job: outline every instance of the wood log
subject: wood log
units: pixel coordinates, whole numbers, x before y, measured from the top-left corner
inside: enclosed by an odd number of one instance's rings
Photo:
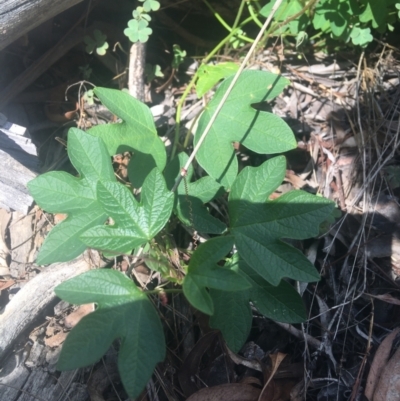
[[[11,349],[15,341],[27,328],[31,327],[37,317],[55,298],[54,288],[61,283],[91,268],[91,262],[95,257],[97,266],[104,266],[105,264],[100,258],[97,252],[87,252],[71,262],[50,265],[25,285],[12,299],[7,305],[0,316],[0,361]]]
[[[2,173],[0,177],[0,207],[8,211],[12,210],[16,210],[26,214],[34,201],[27,189],[26,184],[36,176],[39,169],[39,161],[36,155],[36,148],[31,141],[28,134],[20,135],[12,129],[14,124],[9,124],[8,129],[0,120],[0,169]]]
[[[49,19],[57,15],[63,11],[81,2],[83,0],[32,0],[28,1],[22,0],[0,0],[0,51],[4,48],[22,36]]]

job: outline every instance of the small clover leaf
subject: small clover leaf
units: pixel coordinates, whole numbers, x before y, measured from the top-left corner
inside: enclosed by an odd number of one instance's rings
[[[121,343],[118,357],[118,367],[125,390],[132,399],[136,399],[150,378],[157,363],[162,361],[165,357],[166,350],[163,329],[156,311],[146,295],[135,286],[131,280],[121,273],[114,270],[100,269],[90,271],[64,282],[54,289],[57,296],[70,303],[79,304],[96,303],[97,307],[95,311],[82,318],[69,334],[63,346],[57,365],[58,370],[72,370],[95,363],[106,353],[114,340],[121,339]]]
[[[110,47],[106,40],[107,36],[97,29],[96,28],[93,32],[94,39],[87,35],[84,37],[84,41],[86,44],[86,49],[87,53],[92,54],[95,49],[97,54],[102,56],[106,54],[106,50]]]
[[[138,20],[138,21],[142,19],[147,21],[150,22],[151,20],[151,16],[145,12],[144,8],[142,7],[137,7],[133,12],[132,14],[134,19]]]
[[[96,186],[99,181],[105,181],[113,183],[115,177],[105,144],[100,138],[96,138],[76,128],[70,128],[68,135],[68,156],[81,177],[78,178],[64,172],[50,172],[39,176],[28,183],[28,188],[38,205],[46,211],[54,213],[67,213],[68,217],[52,229],[39,252],[37,259],[37,264],[45,264],[68,261],[82,253],[87,246],[79,239],[79,235],[91,227],[104,223],[107,217],[97,198]]]
[[[142,43],[148,42],[149,37],[152,33],[152,29],[148,27],[148,22],[144,19],[139,20],[133,19],[128,22],[128,28],[124,29],[124,34],[129,38],[131,42],[135,43],[139,41]]]
[[[145,66],[145,74],[147,82],[151,82],[154,78],[159,77],[164,77],[164,75],[159,65],[155,65],[147,64]]]
[[[355,26],[352,30],[350,36],[352,41],[354,45],[358,45],[364,47],[368,45],[373,39],[370,28],[362,28]]]
[[[114,220],[115,224],[111,226],[96,226],[84,232],[81,236],[82,241],[89,247],[108,251],[126,253],[137,247],[141,246],[153,238],[166,224],[171,214],[174,201],[174,194],[167,190],[165,181],[158,169],[154,168],[143,183],[140,203],[136,200],[128,188],[116,182],[106,182],[98,183],[97,190],[97,196],[105,212]]]
[[[185,56],[186,58],[187,53],[185,50],[181,50],[180,46],[176,44],[174,44],[173,47],[173,55],[172,68],[177,69],[178,69],[180,65],[184,60]]]
[[[92,89],[90,89],[85,92],[83,96],[83,99],[89,106],[94,105],[94,93]]]
[[[139,0],[144,3],[143,6],[144,10],[147,12],[153,11],[157,11],[160,7],[160,3],[156,0]]]

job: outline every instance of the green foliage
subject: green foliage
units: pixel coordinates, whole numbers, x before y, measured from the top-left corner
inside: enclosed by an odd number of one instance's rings
[[[220,328],[232,350],[238,351],[247,338],[251,325],[250,300],[263,316],[285,322],[301,322],[307,317],[301,299],[285,278],[306,281],[319,280],[318,272],[300,251],[288,244],[284,239],[302,239],[318,235],[321,224],[332,216],[333,202],[301,191],[291,191],[272,201],[268,198],[281,183],[285,174],[286,162],[283,156],[271,158],[258,167],[246,167],[239,173],[232,142],[236,141],[259,153],[278,153],[294,148],[296,141],[289,127],[276,115],[255,110],[251,104],[274,99],[289,82],[276,75],[259,71],[246,71],[239,80],[198,154],[198,162],[209,175],[196,179],[193,168],[189,167],[185,181],[179,184],[175,194],[170,191],[189,157],[182,152],[166,166],[166,150],[157,134],[149,108],[126,93],[104,88],[95,88],[93,94],[123,121],[91,128],[87,133],[71,128],[68,138],[68,154],[79,175],[75,177],[62,172],[47,173],[30,182],[29,189],[39,205],[48,211],[67,213],[69,217],[50,232],[38,256],[38,263],[50,263],[72,259],[89,246],[113,255],[130,252],[142,246],[149,257],[148,267],[158,272],[173,285],[182,285],[183,294],[194,307],[211,316],[212,327]],[[123,274],[109,270],[95,270],[65,282],[55,289],[59,297],[75,304],[96,303],[96,311],[82,319],[69,335],[61,353],[59,369],[73,369],[96,362],[116,339],[120,339],[119,368],[124,386],[130,397],[135,398],[144,387],[157,363],[165,357],[165,345],[160,320],[145,293]],[[203,233],[219,234],[201,245],[193,252],[185,275],[171,264],[171,234],[166,231],[172,210],[183,224]],[[116,182],[109,157],[125,151],[133,152],[128,168],[130,182],[141,194],[135,197],[131,187]],[[221,195],[230,188],[228,199],[229,225],[209,213],[206,204]],[[232,78],[223,81],[200,119],[195,141],[199,138]],[[200,92],[207,90],[220,79],[232,72],[233,66],[224,66],[219,69],[205,69],[200,86]]]
[[[222,188],[215,180],[208,176],[200,179],[194,182],[190,182],[193,175],[193,168],[190,167],[186,178],[188,193],[186,193],[185,184],[183,180],[177,189],[177,194],[174,211],[182,223],[189,227],[193,224],[196,231],[204,233],[215,234],[222,234],[226,229],[226,225],[218,219],[209,214],[203,205],[215,198]],[[171,189],[181,170],[188,160],[188,156],[184,153],[180,153],[176,158],[169,163],[165,171],[165,175],[168,188]]]
[[[300,251],[280,239],[283,238],[303,239],[318,235],[320,225],[333,210],[334,203],[326,199],[314,196],[302,191],[291,191],[272,201],[267,200],[270,194],[279,186],[285,175],[286,164],[284,156],[279,156],[265,162],[259,167],[245,167],[233,183],[229,198],[230,235],[224,237],[214,238],[206,242],[193,254],[183,286],[184,294],[196,308],[210,315],[214,313],[212,298],[204,287],[222,291],[234,291],[233,286],[246,283],[251,284],[248,294],[241,294],[246,300],[250,299],[259,305],[260,312],[281,321],[301,321],[305,316],[302,307],[294,308],[294,304],[300,300],[294,294],[293,289],[281,280],[285,277],[306,282],[317,281],[319,276],[315,268]],[[225,269],[216,265],[232,248],[234,244],[239,255],[245,262],[241,282],[233,273],[240,273],[240,270]],[[214,292],[217,301],[237,294],[220,295]],[[232,278],[223,283],[221,278],[223,272]],[[277,297],[278,290],[285,294],[279,298],[279,309]],[[224,327],[235,323],[224,321]],[[219,319],[214,318],[214,324],[218,324]],[[239,308],[244,308],[240,303]]]
[[[241,38],[246,36],[246,34],[243,30],[239,29],[238,29],[236,34],[232,36],[231,37],[229,41],[230,45],[235,49],[237,49],[242,47],[247,43]]]
[[[199,98],[206,94],[209,90],[221,80],[231,75],[235,74],[238,69],[238,65],[232,62],[227,62],[225,63],[221,63],[214,65],[200,65],[198,72],[198,79],[196,85],[196,93]]]
[[[190,261],[187,274],[184,279],[183,290],[186,297],[193,306],[204,313],[212,315],[214,310],[212,300],[206,288],[208,288],[225,291],[239,291],[249,288],[250,286],[246,279],[238,274],[233,270],[220,267],[217,263],[231,251],[233,244],[233,238],[230,236],[223,236],[211,239],[199,246],[199,247],[193,255]]]
[[[133,19],[128,21],[128,27],[124,29],[124,34],[134,43],[139,42],[144,43],[148,41],[149,37],[152,33],[152,30],[149,26],[149,22],[151,21],[151,17],[148,13],[152,11],[157,11],[160,7],[160,3],[156,0],[140,0],[144,5],[136,8],[132,13]]]
[[[236,353],[240,350],[247,339],[250,332],[252,320],[252,314],[249,303],[250,300],[262,315],[281,322],[297,323],[302,322],[306,319],[306,311],[300,296],[290,284],[283,280],[276,286],[274,286],[264,280],[247,265],[244,261],[240,260],[236,257],[230,267],[242,275],[251,286],[251,287],[243,291],[230,292],[211,289],[210,294],[214,308],[214,313],[210,318],[210,323],[211,327],[219,329],[222,333],[229,348]]]
[[[151,82],[153,80],[157,77],[164,77],[164,75],[159,65],[155,65],[147,64],[145,66],[145,77],[146,75],[147,82]]]
[[[177,70],[184,60],[187,54],[186,51],[181,49],[179,45],[175,44],[173,46],[173,55],[172,68]]]
[[[145,12],[156,11],[160,8],[160,4],[158,1],[154,0],[138,0],[142,2],[143,2],[143,8]]]
[[[94,302],[97,306],[96,311],[84,317],[77,325],[68,336],[63,346],[57,366],[61,370],[71,370],[92,364],[102,357],[115,339],[120,339],[121,343],[119,351],[118,366],[123,384],[128,394],[133,398],[137,397],[150,378],[156,364],[165,358],[166,349],[162,326],[154,308],[145,294],[136,287],[133,282],[120,272],[105,269],[90,271],[69,280],[56,287],[55,291],[57,296],[73,304],[85,304]]]
[[[255,110],[252,106],[253,103],[271,100],[281,93],[284,88],[289,84],[288,80],[271,73],[250,70],[243,72],[205,140],[197,155],[197,160],[208,174],[227,189],[231,187],[238,173],[238,163],[234,153],[232,142],[239,142],[244,146],[254,152],[272,154],[287,151],[296,147],[296,142],[291,130],[285,122],[274,114]],[[228,78],[221,85],[201,116],[195,136],[195,144],[196,144],[218,105],[232,78]]]
[[[173,193],[167,190],[164,179],[160,172],[155,167],[146,178],[143,184],[141,194],[141,203],[137,202],[127,187],[115,182],[99,182],[97,186],[97,196],[105,213],[114,220],[115,224],[111,226],[94,226],[81,235],[81,239],[88,247],[110,251],[126,253],[152,239],[166,224],[171,214],[174,200]]]
[[[148,23],[147,21],[143,19],[139,21],[133,19],[128,21],[128,26],[129,27],[124,30],[124,34],[130,39],[130,41],[134,43],[139,41],[140,42],[144,43],[148,41],[149,37],[152,33],[152,29],[148,27]]]
[[[155,166],[161,171],[164,169],[166,162],[166,151],[163,143],[158,136],[151,112],[147,106],[136,99],[128,93],[116,90],[103,88],[95,88],[94,93],[110,111],[114,113],[124,121],[120,123],[95,126],[88,131],[91,135],[102,138],[106,145],[110,156],[127,151],[133,151],[134,153],[128,167],[128,172],[131,183],[137,188],[140,188],[145,178]]]
[[[285,174],[286,165],[284,157],[280,156],[265,162],[257,168],[247,167],[239,174],[232,187],[229,197],[230,230],[235,239],[235,243],[239,254],[254,271],[273,285],[278,285],[282,278],[286,277],[306,282],[315,281],[319,279],[318,273],[314,267],[300,251],[281,240],[281,238],[304,239],[318,235],[320,225],[332,211],[334,203],[324,198],[314,196],[303,191],[291,191],[272,201],[268,201],[268,197],[280,184]]]
[[[371,43],[373,39],[371,28],[376,30],[382,33],[392,26],[396,20],[396,12],[399,8],[395,0],[386,0],[382,1],[370,0],[322,0],[318,1],[314,9],[310,9],[303,13],[301,12],[305,4],[300,0],[284,0],[278,10],[274,18],[276,22],[274,34],[288,34],[297,36],[300,33],[305,31],[311,25],[318,31],[325,34],[329,34],[332,38],[346,42],[350,41],[355,45],[364,47]],[[260,14],[266,18],[268,16],[275,1],[271,1],[261,9]],[[282,23],[284,21],[298,13],[302,14],[286,25],[278,27],[278,23]]]
[[[91,136],[76,128],[71,128],[68,137],[68,156],[81,177],[74,177],[64,172],[50,172],[39,176],[28,183],[28,188],[38,205],[49,212],[56,213],[67,213],[68,217],[54,228],[46,238],[37,258],[37,263],[46,264],[71,260],[83,252],[86,246],[79,237],[84,232],[91,227],[104,223],[107,217],[97,197],[96,187],[99,181],[116,182],[107,150],[102,140]]]
[[[90,35],[85,35],[84,40],[85,45],[86,43],[86,48],[85,48],[87,53],[92,54],[95,50],[98,55],[102,56],[106,54],[106,52],[109,47],[109,45],[106,40],[107,36],[97,29],[96,28],[93,32],[93,39]]]

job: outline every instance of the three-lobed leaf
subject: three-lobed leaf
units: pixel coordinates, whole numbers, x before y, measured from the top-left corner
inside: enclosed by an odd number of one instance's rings
[[[154,168],[147,177],[142,187],[140,203],[136,200],[130,190],[121,184],[114,182],[99,182],[97,186],[98,198],[106,214],[114,220],[115,224],[111,226],[96,226],[84,232],[81,236],[82,241],[89,247],[110,251],[124,253],[144,244],[153,238],[166,224],[171,214],[174,201],[174,194],[167,190],[164,178],[157,168]]]
[[[136,189],[141,187],[145,178],[156,165],[161,172],[164,168],[166,163],[166,154],[165,147],[162,141],[158,136],[150,109],[144,104],[133,97],[129,94],[118,90],[102,88],[95,88],[94,93],[108,109],[124,121],[118,123],[99,125],[88,130],[89,134],[103,139],[109,152],[110,156],[127,151],[133,151],[133,155],[129,163],[128,168],[129,179]]]
[[[163,330],[158,316],[153,306],[145,294],[137,288],[131,280],[121,273],[114,270],[101,269],[90,271],[67,281],[56,287],[55,292],[61,299],[74,304],[96,303],[97,307],[94,312],[84,317],[71,332],[68,336],[63,346],[57,366],[61,370],[72,370],[97,362],[106,352],[115,339],[120,339],[121,343],[119,351],[118,364],[119,370],[124,387],[130,397],[134,398],[138,396],[151,376],[156,364],[164,359],[166,350]]]
[[[188,271],[183,283],[183,291],[186,297],[193,306],[204,313],[212,315],[214,311],[213,302],[207,289],[215,289],[223,291],[236,291],[248,288],[250,285],[245,278],[229,268],[221,267],[217,263],[227,255],[231,250],[233,246],[233,237],[229,236],[222,236],[213,238],[200,245],[193,255],[188,266]]]
[[[201,178],[194,182],[190,182],[193,175],[193,168],[190,167],[185,179],[186,183],[182,180],[177,189],[177,194],[174,211],[182,223],[189,227],[193,225],[195,230],[201,233],[220,234],[226,230],[226,225],[221,221],[210,214],[207,210],[204,204],[214,199],[222,188],[214,179],[208,176]],[[167,166],[164,173],[167,182],[167,186],[170,190],[174,184],[176,179],[180,174],[181,169],[186,163],[188,156],[184,153],[179,153]]]
[[[211,290],[210,293],[214,306],[214,313],[210,319],[210,323],[211,327],[219,329],[222,333],[230,349],[235,352],[239,351],[247,339],[250,332],[252,320],[252,313],[248,302],[251,301],[261,314],[276,321],[288,323],[296,323],[303,322],[306,318],[306,311],[302,300],[300,296],[290,284],[283,280],[275,287],[263,279],[241,259],[237,265],[238,270],[246,279],[251,284],[251,288],[243,291],[229,292],[223,291]]]
[[[197,157],[198,162],[210,176],[227,188],[231,187],[238,173],[238,164],[232,142],[239,142],[247,148],[255,152],[271,154],[283,152],[296,147],[296,141],[290,128],[282,119],[272,113],[255,110],[251,104],[271,100],[281,93],[289,83],[287,79],[268,72],[250,70],[242,73],[221,111],[199,150]],[[228,77],[221,85],[201,116],[195,136],[195,145],[199,140],[201,135],[211,118],[220,101],[230,84],[232,77]]]
[[[201,65],[197,71],[198,79],[196,83],[196,93],[199,98],[203,96],[215,85],[222,79],[226,78],[231,75],[235,74],[239,67],[236,63],[230,62],[226,62],[224,63],[220,63],[216,65],[209,64],[207,65]]]
[[[320,225],[331,213],[334,207],[334,203],[324,198],[315,196],[302,191],[291,191],[272,201],[267,200],[268,196],[278,185],[285,172],[285,166],[282,156],[268,160],[258,167],[246,167],[239,175],[233,185],[229,198],[229,211],[231,219],[230,230],[235,239],[235,244],[241,257],[249,264],[251,268],[272,285],[278,285],[282,278],[286,277],[306,282],[319,280],[319,276],[317,270],[299,250],[282,241],[282,238],[303,239],[318,235]]]
[[[47,264],[68,261],[74,258],[83,252],[86,246],[79,238],[82,233],[91,227],[102,223],[106,220],[107,216],[97,198],[96,188],[98,181],[115,181],[114,175],[107,150],[102,140],[89,135],[76,128],[70,128],[68,136],[68,154],[70,159],[80,176],[75,177],[64,172],[50,172],[39,176],[28,183],[28,187],[37,204],[46,211],[54,213],[65,213],[69,216],[52,230],[46,238],[37,258],[37,264]]]

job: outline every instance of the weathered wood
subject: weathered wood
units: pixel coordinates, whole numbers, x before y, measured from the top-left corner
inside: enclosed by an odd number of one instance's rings
[[[91,28],[89,28],[85,31],[80,28],[76,28],[76,29],[60,40],[54,47],[50,49],[42,56],[34,62],[22,73],[11,82],[4,90],[0,92],[0,111],[21,92],[30,85],[50,67],[70,50],[84,39],[84,33],[89,34],[91,33]]]
[[[31,30],[51,18],[57,15],[63,11],[81,2],[81,0],[0,0],[0,51],[11,43]]]
[[[13,134],[10,130],[0,125],[0,208],[4,208],[8,211],[12,210],[16,210],[26,214],[33,201],[25,185],[37,175],[39,162],[36,153],[36,149],[29,138],[25,136]]]
[[[98,256],[98,252],[86,253],[71,262],[51,265],[46,268],[39,274],[26,284],[9,302],[0,316],[0,362],[3,357],[10,349],[15,341],[26,329],[32,325],[36,318],[55,298],[54,288],[59,284],[73,277],[90,269],[90,261],[92,261],[94,255],[97,255],[96,265],[104,265]]]

